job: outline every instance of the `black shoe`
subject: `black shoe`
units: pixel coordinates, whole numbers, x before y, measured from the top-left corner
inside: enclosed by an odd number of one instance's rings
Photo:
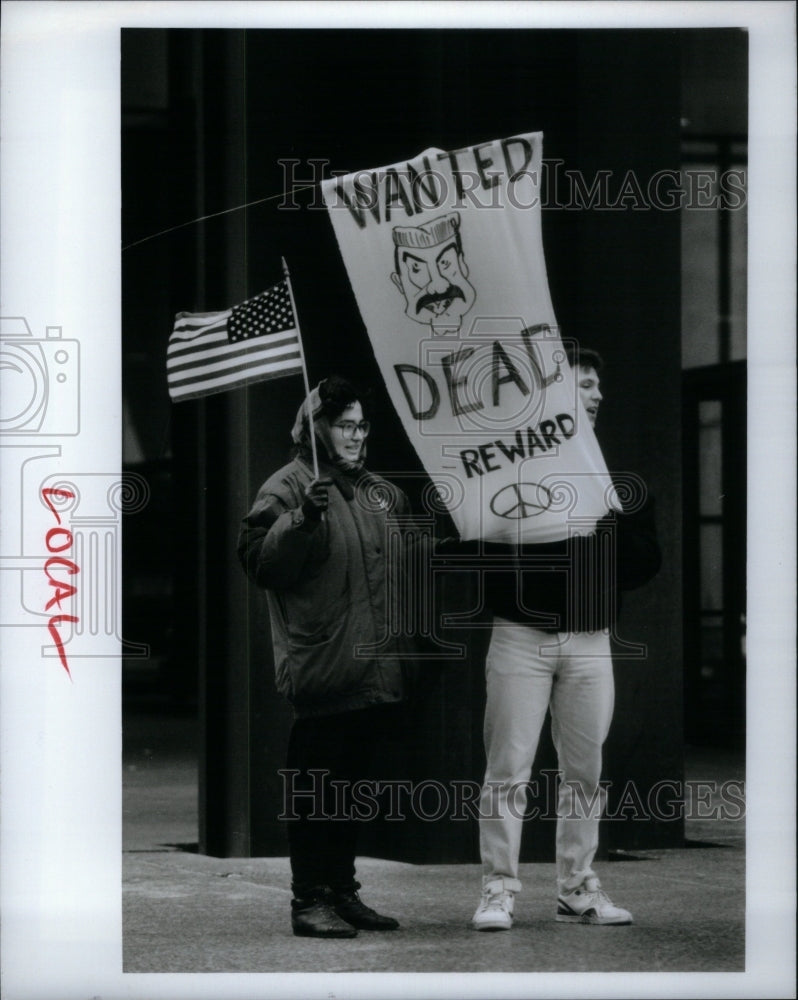
[[[357,936],[357,929],[337,915],[332,905],[329,890],[318,890],[305,897],[291,900],[291,920],[293,935],[324,938],[352,938]]]
[[[332,904],[335,913],[353,927],[364,930],[387,931],[399,928],[399,922],[393,918],[378,914],[376,911],[363,904],[355,887],[350,889],[332,890]]]

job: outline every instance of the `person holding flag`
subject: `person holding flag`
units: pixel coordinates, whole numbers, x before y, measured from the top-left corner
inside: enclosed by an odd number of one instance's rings
[[[412,654],[408,641],[388,618],[400,588],[401,560],[387,558],[399,537],[404,545],[411,523],[408,499],[400,489],[364,468],[369,431],[368,396],[334,374],[315,387],[300,406],[291,434],[296,456],[264,482],[239,531],[238,556],[251,581],[266,591],[270,615],[277,687],[293,706],[295,717],[289,739],[284,777],[285,806],[292,879],[291,921],[294,935],[317,937],[354,937],[359,929],[385,931],[399,927],[395,919],[380,915],[360,901],[355,873],[358,804],[352,800],[352,784],[366,778],[382,737],[400,725],[405,688],[402,669]]]

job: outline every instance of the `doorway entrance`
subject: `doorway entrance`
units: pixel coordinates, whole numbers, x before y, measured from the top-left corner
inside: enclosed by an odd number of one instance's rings
[[[685,739],[696,744],[743,748],[745,737],[746,490],[746,367],[743,361],[686,370],[683,374],[684,515],[683,552],[685,667]]]

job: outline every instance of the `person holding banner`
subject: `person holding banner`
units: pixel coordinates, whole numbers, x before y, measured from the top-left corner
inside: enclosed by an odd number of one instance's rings
[[[631,916],[608,901],[592,869],[601,805],[601,752],[614,706],[609,637],[617,612],[617,590],[645,582],[656,570],[660,558],[643,489],[640,502],[621,504],[620,489],[610,475],[592,429],[599,403],[598,378],[572,380],[548,285],[542,239],[543,133],[525,132],[450,150],[432,147],[407,160],[322,181],[321,189],[349,279],[389,394],[410,441],[458,531],[451,567],[477,569],[494,618],[487,667],[486,741],[488,764],[480,807],[480,835],[485,889],[473,923],[479,929],[507,929],[511,925],[522,825],[512,796],[528,781],[546,711],[551,707],[554,738],[565,780],[561,786],[557,844],[559,894],[558,919],[628,922]]]
[[[522,887],[518,875],[525,795],[545,715],[550,710],[553,740],[561,773],[557,807],[556,856],[558,897],[556,921],[595,924],[630,924],[633,916],[610,900],[592,867],[607,792],[600,783],[603,745],[609,730],[615,700],[610,641],[618,611],[619,591],[641,586],[657,573],[661,559],[653,515],[653,505],[638,477],[632,477],[639,493],[627,510],[609,513],[598,521],[595,532],[555,542],[509,546],[485,543],[483,554],[506,557],[505,568],[484,573],[486,601],[494,616],[486,667],[487,698],[484,729],[487,764],[479,811],[480,849],[483,866],[483,892],[471,924],[479,931],[511,929],[515,895]],[[599,386],[600,356],[566,344],[577,393],[590,424],[594,425],[602,397]]]
[[[385,931],[399,927],[397,920],[376,913],[360,900],[355,875],[357,802],[352,800],[352,785],[365,778],[383,736],[399,725],[404,694],[403,668],[413,651],[389,621],[389,611],[398,593],[400,566],[387,553],[406,541],[410,524],[408,500],[402,491],[364,468],[369,427],[364,396],[347,381],[332,375],[314,388],[299,409],[291,434],[296,453],[294,459],[265,481],[240,529],[238,555],[250,579],[266,591],[271,620],[277,687],[293,706],[295,717],[290,734],[284,776],[285,806],[292,877],[291,921],[294,935],[316,937],[354,937],[359,929]]]

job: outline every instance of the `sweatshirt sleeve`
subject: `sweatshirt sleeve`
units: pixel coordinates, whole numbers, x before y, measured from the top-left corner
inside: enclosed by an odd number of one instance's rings
[[[618,576],[618,585],[621,590],[631,590],[639,588],[651,580],[659,571],[662,561],[662,556],[657,534],[655,515],[655,501],[650,496],[640,508],[632,512],[615,512],[607,515],[599,521],[598,526],[614,526]]]
[[[239,559],[249,578],[258,586],[265,589],[292,589],[328,557],[328,524],[326,520],[316,522],[303,517],[298,505],[290,508],[286,501],[263,487],[259,493],[251,510],[242,521],[239,533],[237,550]]]

